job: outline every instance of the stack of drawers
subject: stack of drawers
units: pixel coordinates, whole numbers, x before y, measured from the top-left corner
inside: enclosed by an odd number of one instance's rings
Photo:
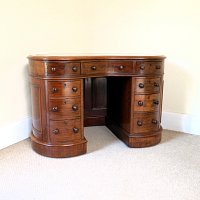
[[[139,138],[143,137],[144,140],[137,141],[137,139],[133,140],[130,146],[137,147],[150,146],[154,143],[155,145],[155,139],[151,140],[154,134],[161,131],[161,124],[160,126],[161,119],[162,97],[162,93],[163,77],[162,79],[163,71],[163,62],[136,62],[136,72],[143,76],[139,77],[132,77],[133,90],[132,97],[133,98],[132,103],[132,117],[133,117],[131,129],[131,133],[137,138],[136,135]],[[161,137],[157,135],[156,136],[157,143],[160,142]],[[152,137],[148,137],[151,135]]]
[[[82,86],[81,80],[71,80],[67,81],[48,81],[49,107],[49,112],[50,128],[49,132],[50,142],[54,144],[79,139],[81,140],[83,127],[81,121],[81,101],[82,103],[81,94],[81,84]]]

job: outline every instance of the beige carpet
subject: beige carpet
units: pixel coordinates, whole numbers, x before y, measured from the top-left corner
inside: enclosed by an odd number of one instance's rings
[[[30,140],[28,139],[0,151],[0,200],[101,200],[196,200],[200,200],[200,136],[197,136],[169,131],[164,130],[162,142],[158,145],[153,147],[138,149],[132,149],[127,147],[119,140],[105,127],[90,127],[85,129],[85,134],[88,141],[88,153],[82,156],[72,158],[58,159],[49,158],[41,156],[34,152],[30,146]]]

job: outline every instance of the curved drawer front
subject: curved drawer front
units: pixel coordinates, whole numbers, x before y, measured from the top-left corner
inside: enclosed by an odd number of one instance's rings
[[[81,81],[79,80],[75,81],[48,81],[48,91],[50,98],[53,97],[71,97],[80,96],[81,92]]]
[[[73,75],[80,75],[80,63],[78,62],[67,62],[59,61],[61,62],[52,61],[50,62],[46,62],[47,72],[47,76],[56,76]]]
[[[81,74],[86,75],[101,74],[105,74],[107,71],[107,67],[108,63],[106,62],[83,62],[81,66]]]
[[[157,112],[153,113],[138,113],[134,114],[134,118],[132,124],[132,133],[141,133],[145,132],[158,131],[160,128],[160,120],[159,113]]]
[[[134,89],[135,93],[156,93],[160,92],[160,88],[161,84],[160,78],[136,78],[135,81]]]
[[[160,105],[160,94],[153,94],[151,95],[135,95],[134,106],[134,111],[144,111],[146,112],[159,111]]]
[[[80,99],[76,98],[72,98],[74,99],[53,99],[49,100],[49,113],[50,119],[65,119],[66,117],[71,118],[77,117],[80,116],[81,106]]]
[[[150,74],[163,74],[164,72],[164,67],[163,62],[158,62],[160,61],[155,62],[149,61],[137,61],[135,67],[135,73],[138,74],[142,75],[145,74],[143,75]]]
[[[131,61],[113,61],[111,62],[110,63],[110,67],[112,72],[117,73],[123,74],[130,73],[132,74],[133,72],[133,62]]]
[[[50,141],[53,143],[65,143],[63,142],[79,139],[81,139],[82,135],[82,128],[80,119],[72,119],[72,120],[54,121],[50,120],[50,131],[49,135],[50,137]]]

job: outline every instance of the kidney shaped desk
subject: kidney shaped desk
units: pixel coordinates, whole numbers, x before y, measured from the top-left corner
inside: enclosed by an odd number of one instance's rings
[[[68,157],[80,155],[86,153],[87,149],[87,141],[84,136],[84,126],[105,125],[121,140],[130,147],[146,147],[155,145],[160,142],[162,130],[161,123],[163,88],[164,56],[47,56],[37,55],[35,56],[29,56],[29,73],[31,85],[32,105],[32,129],[31,138],[32,148],[38,153],[50,157]]]

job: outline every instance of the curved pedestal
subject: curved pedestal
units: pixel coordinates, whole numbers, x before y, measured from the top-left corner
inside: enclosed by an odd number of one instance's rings
[[[160,131],[151,133],[148,133],[148,135],[140,135],[142,136],[135,135],[131,135],[127,136],[127,137],[124,142],[130,147],[139,148],[144,147],[148,147],[153,146],[159,143],[160,143],[161,139],[162,128]],[[125,139],[126,137],[126,136],[124,137]]]
[[[161,139],[162,131],[162,126],[159,130],[159,131],[154,132],[150,132],[141,134],[131,134],[127,132],[123,129],[113,124],[109,123],[107,126],[117,137],[125,143],[126,143],[128,147],[134,148],[138,148],[147,147],[153,146],[159,143],[160,143]]]
[[[33,149],[38,153],[44,156],[56,158],[62,158],[76,156],[81,155],[86,153],[87,149],[87,140],[85,139],[82,140],[77,142],[66,144],[58,144],[54,145],[45,143],[38,140],[37,139],[32,133],[31,135],[31,144]]]

